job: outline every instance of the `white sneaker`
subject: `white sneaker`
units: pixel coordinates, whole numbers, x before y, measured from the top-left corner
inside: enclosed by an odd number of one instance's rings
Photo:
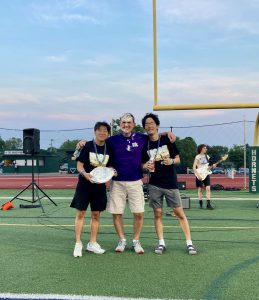
[[[187,247],[187,251],[189,254],[190,255],[196,255],[197,253],[197,249],[192,245],[188,245]]]
[[[125,248],[127,244],[126,240],[124,239],[122,240],[120,240],[116,248],[115,249],[116,252],[121,252],[119,253],[124,252]]]
[[[79,242],[75,244],[73,255],[75,257],[82,257],[82,249],[83,247],[82,242]]]
[[[139,241],[137,241],[133,243],[132,248],[134,249],[135,253],[139,254],[143,254],[144,252],[144,250],[141,245]]]
[[[101,248],[101,247],[97,242],[93,243],[89,242],[87,245],[87,250],[90,252],[92,252],[96,254],[101,254],[105,253],[105,250]]]

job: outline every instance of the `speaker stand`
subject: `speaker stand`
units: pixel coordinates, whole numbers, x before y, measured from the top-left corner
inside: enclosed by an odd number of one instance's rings
[[[30,205],[24,205],[20,204],[20,208],[36,208],[41,207],[41,208],[44,214],[45,213],[41,200],[42,199],[45,197],[50,201],[56,206],[58,205],[40,188],[37,184],[34,177],[34,154],[32,154],[32,179],[31,183],[27,186],[15,196],[10,200],[10,202],[14,201],[16,199],[24,201],[31,203]],[[29,189],[31,186],[32,194],[32,198],[33,199],[29,200],[22,198],[19,197],[22,193]],[[44,195],[40,197],[39,192],[39,191]],[[39,202],[38,206],[34,204],[37,202]]]

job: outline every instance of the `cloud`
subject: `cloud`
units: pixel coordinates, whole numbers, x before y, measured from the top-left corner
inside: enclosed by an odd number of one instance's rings
[[[111,56],[99,56],[92,58],[88,58],[84,60],[83,59],[83,64],[86,65],[99,67],[101,66],[105,66],[119,64],[123,61],[122,60]]]
[[[236,31],[240,32],[244,32],[248,33],[252,35],[258,35],[259,33],[259,24],[251,21],[237,21],[231,20],[225,24],[227,24],[227,29],[231,32]]]
[[[178,69],[177,72],[170,70],[165,71],[160,74],[158,78],[158,82],[159,104],[176,104],[176,102],[183,104],[224,103],[237,103],[258,102],[259,96],[258,86],[259,74],[258,72],[252,72],[248,75],[237,70],[234,71],[226,69],[200,69]]]
[[[55,100],[57,104],[69,104],[74,107],[74,106],[82,104],[86,107],[89,106],[96,106],[100,104],[109,104],[111,105],[116,103],[116,100],[114,100],[110,97],[108,97],[104,95],[94,96],[90,94],[86,93],[74,93],[76,94],[66,95],[61,95],[57,96]]]
[[[80,1],[64,0],[54,0],[48,1],[46,0],[40,4],[38,3],[31,6],[34,18],[36,20],[42,23],[55,24],[59,22],[76,23],[82,23],[99,24],[103,24],[106,15],[109,15],[110,11],[109,6],[105,0],[97,4],[95,0]]]
[[[46,56],[44,59],[49,62],[62,62],[66,61],[67,58],[63,55],[58,56],[52,55],[50,56]]]
[[[74,122],[87,124],[91,124],[101,119],[106,120],[117,117],[126,111],[131,111],[137,118],[141,119],[145,112],[152,110],[153,102],[153,77],[151,73],[144,73],[137,75],[97,81],[98,85],[94,84],[95,80],[91,81],[84,80],[86,85],[80,83],[80,89],[62,88],[38,88],[34,86],[32,92],[28,86],[28,90],[10,89],[0,89],[1,117],[1,121],[10,120],[11,117],[24,122],[36,122],[37,120],[50,120],[63,122],[63,128],[66,128],[66,119],[68,129],[74,126],[68,122]],[[259,96],[258,86],[259,74],[255,72],[245,73],[236,71],[234,73],[227,69],[219,70],[215,68],[207,69],[179,69],[176,74],[175,70],[164,70],[158,77],[158,104],[162,105],[169,104],[182,104],[225,103],[258,102]],[[183,112],[177,112],[176,117],[178,120],[182,116],[188,118],[205,118],[222,114],[222,110],[217,110],[203,111]],[[45,126],[43,121],[42,127],[51,125],[57,127],[50,122]],[[36,126],[27,124],[22,126]]]
[[[37,18],[42,21],[51,22],[63,21],[68,22],[87,22],[97,24],[101,23],[95,18],[90,16],[89,16],[81,14],[70,14],[66,13],[62,14],[48,13],[40,13],[42,14],[38,14]]]
[[[222,110],[197,110],[193,111],[183,111],[179,112],[179,115],[186,118],[202,117],[206,116],[204,117],[222,116],[226,114],[226,112]]]
[[[9,105],[13,105],[22,104],[22,105],[36,103],[40,103],[40,99],[36,96],[29,92],[25,92],[17,89],[13,89],[1,88],[0,91],[0,101],[1,105],[5,105],[5,104]]]
[[[174,1],[168,0],[157,1],[157,15],[158,13],[157,21],[170,24],[176,23],[183,25],[181,26],[196,24],[202,25],[206,24],[207,28],[217,28],[224,32],[245,32],[249,34],[259,34],[258,7],[259,9],[258,1],[222,0],[197,0],[193,1],[189,0],[178,0]]]
[[[76,113],[51,113],[44,116],[43,118],[47,120],[65,121],[70,122],[81,122],[86,120],[89,121],[93,121],[96,119],[96,115],[92,114],[87,114],[78,112]]]
[[[199,0],[192,1],[190,5],[190,0],[180,0],[174,1],[166,0],[162,0],[157,2],[157,10],[160,16],[166,21],[172,23],[176,22],[177,23],[202,23],[209,20],[214,20],[225,14],[224,13],[225,9],[225,5],[221,1]]]

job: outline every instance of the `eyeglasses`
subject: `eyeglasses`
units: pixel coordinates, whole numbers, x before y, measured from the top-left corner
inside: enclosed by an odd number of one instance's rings
[[[149,123],[145,123],[145,127],[156,126],[156,123],[155,122],[151,122]]]

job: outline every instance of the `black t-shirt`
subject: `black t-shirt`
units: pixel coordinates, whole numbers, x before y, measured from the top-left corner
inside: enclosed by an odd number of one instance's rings
[[[169,157],[173,159],[180,154],[175,144],[170,142],[169,138],[166,136],[161,136],[159,141],[149,141],[143,149],[142,156],[142,163],[146,163],[151,157],[155,157],[155,172],[151,172],[150,180],[149,183],[156,186],[163,188],[170,189],[178,189],[178,185],[176,172],[174,164],[168,165],[161,164],[164,156],[169,154]]]
[[[107,143],[106,146],[106,152],[105,150],[105,146],[100,146],[96,145],[96,149],[95,151],[94,142],[90,141],[85,144],[85,145],[81,151],[79,157],[76,159],[84,164],[84,168],[87,173],[89,173],[96,167],[101,166],[105,166],[110,167],[108,166],[113,166],[112,152],[110,147]]]
[[[93,207],[97,208],[101,211],[105,209],[106,205],[106,187],[105,183],[100,184],[92,183],[79,173],[79,176],[75,194],[72,202],[70,206],[82,210],[86,210],[88,201],[96,201],[96,198],[98,198],[99,204],[95,203]],[[109,146],[106,143],[106,152],[105,150],[105,146],[100,146],[96,145],[96,150],[95,152],[94,142],[89,140],[85,145],[81,151],[79,157],[76,159],[82,163],[83,163],[84,169],[88,174],[95,168],[99,166],[113,166],[112,161],[113,156]]]

